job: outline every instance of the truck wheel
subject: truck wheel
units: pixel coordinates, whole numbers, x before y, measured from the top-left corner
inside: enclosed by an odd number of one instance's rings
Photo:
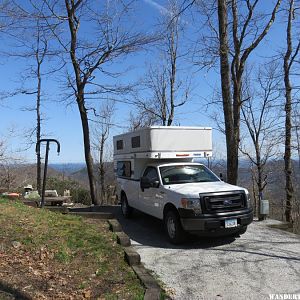
[[[241,226],[241,227],[238,231],[231,235],[234,237],[238,237],[243,234],[247,231],[247,226]]]
[[[179,244],[183,242],[184,240],[184,231],[181,224],[178,213],[177,212],[173,210],[168,210],[164,217],[164,224],[165,230],[169,240],[172,244]]]
[[[129,206],[126,195],[124,194],[122,194],[121,199],[121,207],[122,213],[125,218],[130,218],[132,214],[133,210],[133,208]]]
[[[239,235],[244,234],[247,230],[247,226],[242,226],[240,230],[238,232]]]

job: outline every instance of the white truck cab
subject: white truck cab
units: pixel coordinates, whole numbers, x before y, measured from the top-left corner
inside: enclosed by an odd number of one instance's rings
[[[211,234],[240,234],[245,232],[248,224],[252,222],[253,214],[248,191],[244,188],[225,183],[204,165],[200,163],[192,162],[198,157],[210,157],[212,153],[212,147],[211,128],[201,127],[161,127],[157,126],[145,128],[132,132],[120,135],[114,137],[114,159],[117,182],[117,191],[121,204],[122,213],[126,217],[130,217],[134,208],[164,221],[165,230],[169,239],[172,243],[179,243],[183,241],[186,232]]]

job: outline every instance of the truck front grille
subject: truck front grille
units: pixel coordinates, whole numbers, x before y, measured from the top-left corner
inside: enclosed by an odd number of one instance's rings
[[[204,211],[209,212],[223,212],[230,211],[239,210],[245,207],[246,207],[246,203],[245,194],[242,192],[225,192],[223,193],[213,193],[211,194],[201,195],[203,200],[202,202],[205,207]]]

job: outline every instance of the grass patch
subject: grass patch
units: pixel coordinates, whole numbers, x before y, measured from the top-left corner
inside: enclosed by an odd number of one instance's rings
[[[38,209],[26,206],[21,203],[0,199],[0,254],[5,260],[4,266],[8,272],[4,274],[4,280],[14,283],[21,288],[30,286],[30,292],[34,299],[42,295],[50,299],[61,298],[63,294],[80,299],[96,298],[107,299],[143,299],[144,290],[131,268],[124,262],[122,249],[116,242],[115,236],[109,231],[106,222],[91,220],[76,216],[63,215],[42,209]]]

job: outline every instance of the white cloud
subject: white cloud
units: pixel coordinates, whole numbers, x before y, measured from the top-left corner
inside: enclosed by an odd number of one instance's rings
[[[152,0],[142,0],[146,3],[150,5],[156,9],[159,10],[160,13],[163,14],[169,14],[169,11],[163,6]]]

